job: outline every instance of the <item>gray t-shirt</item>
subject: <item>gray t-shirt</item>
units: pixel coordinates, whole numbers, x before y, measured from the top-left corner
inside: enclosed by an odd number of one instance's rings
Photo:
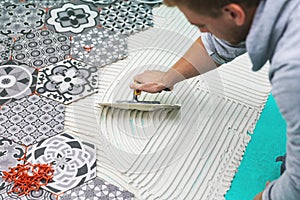
[[[287,169],[282,176],[268,185],[263,194],[263,200],[300,200],[300,0],[262,0],[257,10],[249,33],[245,42],[237,46],[233,46],[216,38],[211,33],[203,33],[201,37],[207,51],[216,62],[222,64],[230,61],[236,57],[247,51],[253,64],[253,70],[257,72],[269,59],[270,63],[269,78],[272,85],[272,93],[287,124],[287,146],[286,150],[287,154],[286,165]]]

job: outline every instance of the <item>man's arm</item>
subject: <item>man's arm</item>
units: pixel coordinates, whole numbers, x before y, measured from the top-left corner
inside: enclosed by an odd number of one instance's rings
[[[145,71],[144,73],[137,75],[133,80],[139,83],[134,83],[129,86],[133,89],[140,90],[152,93],[156,93],[168,88],[172,88],[175,84],[183,80],[194,77],[198,75],[203,74],[213,69],[217,68],[220,64],[215,63],[211,57],[208,54],[206,50],[200,37],[199,37],[184,55],[182,58],[181,58],[166,72],[156,70],[150,71]]]

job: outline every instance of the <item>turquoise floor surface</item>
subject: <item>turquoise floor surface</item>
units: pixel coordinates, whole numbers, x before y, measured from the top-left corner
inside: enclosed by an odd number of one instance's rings
[[[266,181],[275,179],[279,177],[280,164],[275,162],[276,157],[284,154],[286,138],[285,133],[286,125],[280,114],[274,98],[270,95],[260,118],[256,126],[254,133],[245,153],[244,157],[233,181],[230,189],[226,195],[226,200],[252,200],[256,194],[264,189]]]

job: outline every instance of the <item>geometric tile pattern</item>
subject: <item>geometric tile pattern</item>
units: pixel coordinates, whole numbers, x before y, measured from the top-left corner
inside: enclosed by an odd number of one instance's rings
[[[47,190],[56,194],[59,194],[73,188],[78,186],[96,177],[96,149],[94,145],[87,143],[83,143],[69,134],[63,133],[47,139],[43,141],[28,148],[27,156],[27,160],[33,164],[42,163],[51,163],[54,170],[54,176],[52,181],[45,186],[42,187]]]
[[[163,0],[135,0],[136,2],[141,3],[152,5],[156,4],[160,4],[163,3]]]
[[[11,51],[13,43],[13,39],[4,35],[0,34],[0,63],[2,63],[4,61],[8,61],[11,55]]]
[[[18,166],[16,165],[23,162],[16,159],[23,157],[23,156],[25,152],[25,147],[22,146],[8,139],[0,137],[0,175],[2,177],[3,174],[1,172],[4,171],[8,171],[10,166],[11,167]],[[9,184],[3,180],[0,179],[0,190],[1,190],[6,186]]]
[[[120,0],[80,0],[83,2],[87,3],[91,3],[97,6],[98,8],[98,6],[100,7],[104,7],[104,6],[112,4]]]
[[[31,67],[38,68],[42,68],[58,62],[68,57],[70,53],[70,40],[67,36],[60,34],[54,32],[50,30],[41,30],[29,33],[21,37],[16,40],[14,45],[12,55],[14,60],[21,62],[28,63]]]
[[[26,145],[27,146],[33,144],[62,132],[64,127],[64,114],[65,106],[56,101],[35,95],[25,98],[9,103],[4,106],[0,109],[0,136],[12,140],[17,143]]]
[[[83,34],[79,34],[73,37],[71,43],[71,57],[90,64],[96,66],[103,66],[124,58],[127,57],[127,39],[125,35],[120,34],[116,34],[108,31],[103,28],[95,28]]]
[[[6,103],[7,103],[20,99],[33,93],[35,89],[36,85],[38,71],[25,65],[26,64],[21,64],[17,62],[10,61],[0,66],[0,106]]]
[[[42,95],[60,102],[67,104],[77,100],[91,94],[96,92],[97,87],[98,83],[98,72],[96,67],[87,64],[73,59],[68,59],[57,63],[53,65],[40,70],[39,72],[37,85],[36,92]]]
[[[37,191],[34,190],[32,191],[27,195],[23,195],[19,196],[18,194],[13,192],[11,194],[10,192],[12,189],[13,185],[11,183],[10,185],[1,190],[0,188],[0,199],[3,200],[56,200],[56,196],[53,194],[45,190],[41,189],[40,189]]]
[[[60,200],[97,200],[95,199],[103,200],[107,199],[112,200],[132,200],[134,199],[134,195],[128,191],[124,190],[106,182],[98,178],[95,178],[95,179],[88,182],[78,187],[66,192],[61,196],[60,195]]]
[[[135,2],[131,1],[121,1],[110,5],[103,8],[100,12],[100,21],[102,26],[110,30],[127,35],[140,31],[153,26],[152,8],[144,4],[139,4]]]
[[[32,3],[38,6],[39,7],[46,8],[50,8],[56,6],[58,6],[66,2],[68,2],[71,0],[26,0],[27,3]]]
[[[50,29],[54,30],[59,33],[64,33],[68,35],[72,35],[81,33],[86,30],[97,26],[98,22],[97,18],[99,14],[97,9],[86,4],[78,4],[66,3],[59,7],[54,7],[49,10],[46,21],[47,23],[47,27]]]
[[[42,9],[33,4],[7,4],[9,5],[5,5],[3,9],[0,9],[0,33],[13,37],[22,36],[20,35],[28,33],[36,29],[42,28],[44,24],[45,12],[46,11]]]

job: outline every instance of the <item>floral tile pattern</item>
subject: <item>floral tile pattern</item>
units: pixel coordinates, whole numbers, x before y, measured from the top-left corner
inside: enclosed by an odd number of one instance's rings
[[[20,99],[33,93],[35,89],[37,78],[38,71],[23,64],[21,64],[17,62],[10,61],[0,66],[0,105],[14,101]]]
[[[10,185],[1,190],[0,188],[0,199],[7,200],[56,200],[56,196],[53,194],[45,190],[41,189],[37,191],[32,191],[28,194],[30,195],[25,195],[19,196],[18,194],[14,193],[10,193],[11,189],[12,189],[12,185]]]
[[[100,21],[102,26],[110,30],[127,35],[144,30],[148,28],[153,26],[152,8],[144,4],[139,4],[133,1],[121,1],[103,8],[100,12]]]
[[[2,178],[2,171],[6,171],[9,170],[9,167],[16,166],[17,164],[23,162],[16,159],[23,157],[23,156],[25,152],[25,147],[22,146],[8,139],[0,137],[0,175]],[[0,182],[0,191],[4,189],[8,184],[9,183],[4,182],[1,177]]]
[[[23,144],[27,146],[41,141],[47,138],[55,135],[62,132],[64,128],[64,114],[65,106],[56,101],[35,95],[10,103],[9,103],[4,106],[0,109],[0,136],[6,138],[10,139],[20,144]]]
[[[31,3],[27,4],[8,4],[3,6],[3,9],[0,9],[0,33],[13,37],[17,37],[22,35],[23,34],[29,33],[33,31],[34,30],[42,28],[44,24],[45,16],[46,13],[44,9],[39,8],[34,4],[29,4]]]
[[[77,35],[72,38],[71,48],[72,50],[71,54],[73,58],[77,59],[95,66],[103,66],[124,58],[127,57],[127,38],[125,35],[117,34],[109,32],[102,28],[94,28],[85,34],[81,34]]]
[[[59,33],[63,33],[71,35],[82,33],[84,31],[90,28],[96,27],[98,24],[98,19],[97,19],[99,14],[97,9],[93,8],[89,5],[85,4],[79,4],[65,3],[60,7],[56,7],[49,10],[49,16],[48,16],[46,21],[49,28],[54,30]]]
[[[64,133],[59,135],[55,136],[43,141],[28,148],[27,159],[30,163],[49,163],[53,164],[54,172],[54,176],[53,181],[43,188],[47,190],[56,194],[62,193],[96,177],[96,151],[95,146],[91,144],[83,143],[69,134]]]
[[[14,44],[13,49],[12,55],[14,60],[21,62],[28,63],[32,67],[39,68],[43,68],[50,65],[58,62],[67,58],[70,54],[70,41],[69,37],[62,34],[56,33],[50,30],[39,30],[25,35],[17,39]]]
[[[97,68],[89,65],[85,63],[72,59],[67,59],[51,66],[42,69],[39,73],[36,91],[40,94],[47,97],[66,104],[70,103],[91,94],[96,92],[98,82],[97,78],[98,74]]]
[[[95,4],[97,6],[103,7],[103,6],[112,4],[120,0],[80,0],[83,2]]]
[[[0,34],[0,63],[5,62],[3,61],[8,61],[10,59],[13,42],[13,39],[4,35]]]
[[[133,194],[128,191],[124,190],[106,182],[98,178],[95,178],[95,179],[88,182],[78,187],[64,193],[60,198],[60,200],[107,200],[133,200],[134,196]]]

